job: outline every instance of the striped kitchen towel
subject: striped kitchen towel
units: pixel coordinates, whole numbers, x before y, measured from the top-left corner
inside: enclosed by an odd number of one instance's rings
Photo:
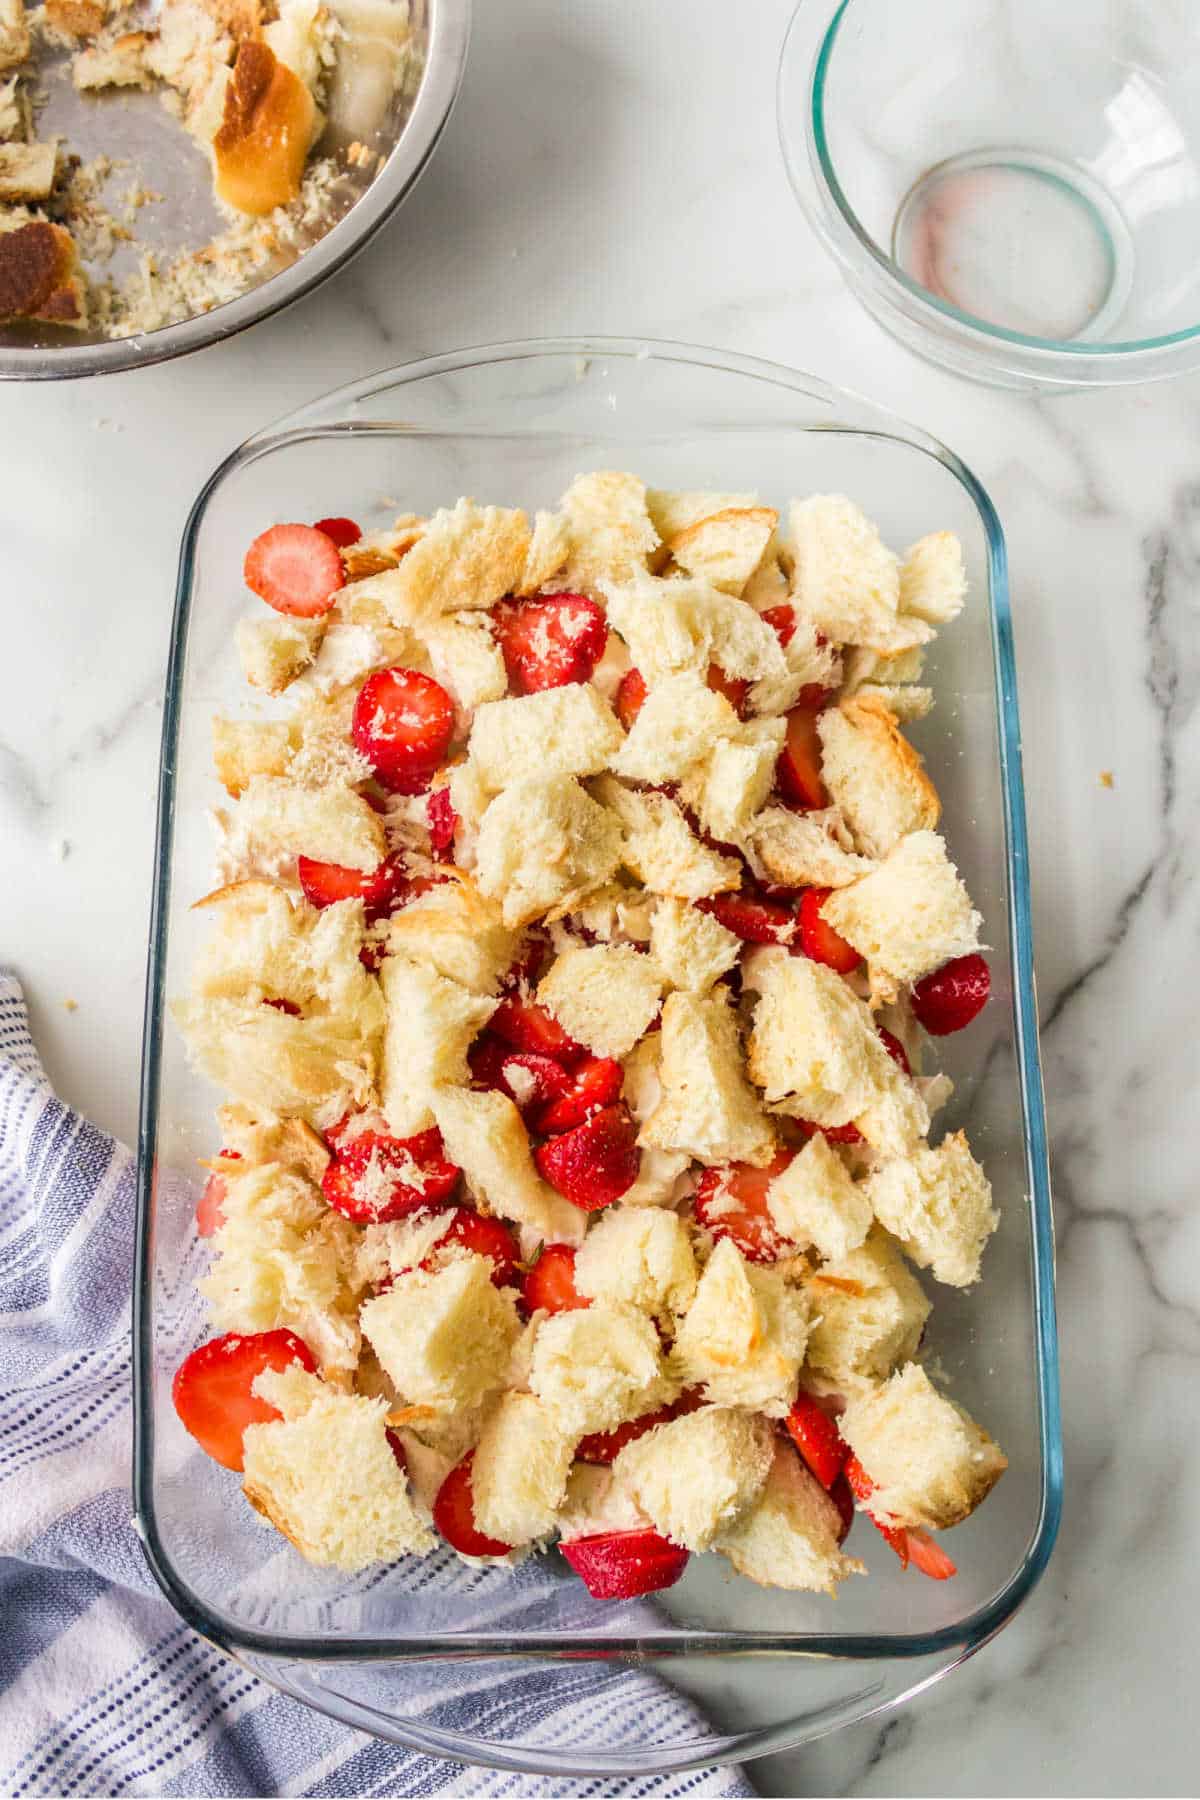
[[[148,1574],[131,1522],[129,1288],[134,1222],[134,1171],[129,1154],[56,1099],[33,1047],[19,984],[0,970],[0,1619],[0,1793],[7,1795],[629,1795],[746,1795],[754,1792],[736,1767],[622,1780],[560,1780],[470,1768],[404,1750],[334,1722],[288,1698],[200,1639],[177,1617]],[[571,1740],[573,1726],[586,1719],[589,1739],[611,1745],[706,1733],[691,1705],[650,1673],[581,1663],[500,1672],[483,1665],[416,1667],[405,1678],[405,1714],[424,1725],[549,1746]],[[537,1566],[506,1580],[448,1559],[421,1563],[421,1580],[475,1596],[480,1623],[515,1629],[539,1616]],[[294,1555],[263,1531],[263,1558]]]

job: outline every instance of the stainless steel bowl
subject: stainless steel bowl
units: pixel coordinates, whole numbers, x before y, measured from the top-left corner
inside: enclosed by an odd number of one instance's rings
[[[309,293],[362,249],[389,219],[425,167],[449,117],[465,70],[472,0],[411,0],[414,39],[419,59],[419,78],[408,92],[398,94],[387,120],[370,146],[382,157],[371,176],[350,168],[339,182],[342,197],[335,217],[311,245],[282,268],[268,270],[241,295],[209,311],[151,332],[118,339],[29,324],[0,327],[0,380],[53,380],[122,371],[178,357],[230,336]],[[47,109],[42,130],[66,129],[71,145],[87,155],[116,148],[138,174],[154,170],[154,185],[166,196],[153,224],[139,231],[139,245],[169,255],[204,242],[217,223],[207,186],[207,170],[198,155],[190,156],[182,134],[149,95],[106,96],[91,115],[71,95],[69,78],[63,85],[62,105],[75,108],[69,120]]]

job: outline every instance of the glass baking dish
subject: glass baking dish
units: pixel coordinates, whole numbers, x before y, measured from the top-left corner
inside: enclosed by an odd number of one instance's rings
[[[247,442],[226,461],[201,492],[184,532],[166,697],[142,1091],[135,1307],[135,1512],[148,1557],[161,1586],[190,1625],[280,1687],[350,1724],[433,1753],[548,1774],[648,1772],[702,1766],[776,1751],[899,1703],[974,1652],[1009,1620],[1046,1566],[1059,1522],[1062,1469],[1054,1314],[1052,1221],[1036,1022],[1020,737],[1003,534],[988,497],[961,461],[934,440],[866,402],[783,367],[688,347],[602,339],[507,344],[424,360],[341,389]],[[170,1406],[170,1381],[180,1359],[207,1331],[193,1281],[207,1260],[192,1227],[219,1096],[189,1068],[166,1003],[183,990],[202,923],[188,908],[210,885],[211,713],[246,706],[231,630],[249,602],[239,574],[245,545],[268,521],[350,514],[370,529],[402,510],[426,512],[463,494],[528,508],[551,505],[576,472],[594,467],[631,468],[657,487],[755,489],[777,505],[812,490],[850,493],[899,548],[931,529],[953,528],[965,544],[973,599],[930,658],[937,708],[913,733],[943,796],[947,839],[986,920],[994,1000],[972,1030],[943,1042],[942,1064],[958,1085],[944,1123],[965,1124],[993,1182],[1002,1218],[976,1295],[938,1288],[927,1342],[941,1372],[1006,1447],[1011,1468],[985,1507],[952,1536],[959,1577],[940,1584],[904,1572],[884,1542],[860,1521],[853,1549],[870,1563],[870,1578],[846,1583],[838,1600],[755,1588],[716,1558],[694,1558],[681,1584],[653,1602],[614,1608],[590,1601],[553,1555],[513,1580],[497,1570],[458,1585],[408,1588],[398,1570],[349,1579],[309,1567],[281,1541],[264,1566],[264,1535],[226,1473],[195,1451]],[[468,1736],[428,1704],[438,1661],[498,1662],[568,1680],[567,1661],[616,1658],[653,1668],[701,1699],[713,1731],[677,1739],[653,1730],[619,1746],[591,1729],[585,1707],[566,1738]]]

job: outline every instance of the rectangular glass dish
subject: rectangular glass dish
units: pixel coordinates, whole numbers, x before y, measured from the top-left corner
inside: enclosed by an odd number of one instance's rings
[[[187,1621],[281,1687],[355,1725],[435,1753],[559,1775],[676,1769],[777,1750],[898,1702],[973,1652],[1008,1621],[1045,1567],[1058,1525],[1061,1477],[1050,1197],[1037,1036],[1020,740],[1003,538],[987,494],[946,448],[867,403],[782,367],[680,347],[602,340],[507,345],[431,359],[347,387],[248,442],[219,469],[198,498],[184,535],[166,698],[143,1072],[135,1303],[135,1513],[156,1579]],[[245,545],[271,521],[348,514],[372,530],[403,510],[424,514],[463,495],[528,509],[549,506],[578,471],[629,468],[655,487],[753,489],[777,506],[808,492],[846,492],[899,549],[930,530],[953,529],[963,541],[972,591],[964,615],[939,635],[926,669],[936,708],[912,733],[943,799],[945,839],[985,920],[994,999],[971,1030],[936,1046],[957,1088],[938,1129],[964,1126],[989,1174],[1002,1220],[972,1294],[929,1284],[934,1304],[926,1347],[951,1390],[1003,1444],[1011,1466],[984,1507],[952,1535],[958,1577],[940,1584],[903,1571],[888,1546],[861,1521],[851,1546],[871,1571],[829,1598],[756,1588],[716,1557],[694,1558],[680,1584],[653,1601],[613,1607],[589,1600],[557,1556],[537,1559],[537,1575],[484,1570],[468,1583],[407,1585],[394,1570],[347,1578],[311,1567],[280,1540],[274,1555],[230,1475],[195,1450],[171,1407],[170,1382],[180,1359],[208,1332],[194,1282],[208,1260],[193,1223],[204,1174],[196,1159],[214,1153],[216,1092],[190,1068],[167,1002],[184,991],[204,920],[188,908],[212,886],[208,810],[220,800],[209,739],[212,713],[249,708],[232,640],[235,621],[253,605],[240,579]],[[577,1660],[580,1656],[638,1660],[703,1697],[715,1734],[594,1742],[581,1708],[577,1742],[472,1738],[417,1700],[423,1659]]]

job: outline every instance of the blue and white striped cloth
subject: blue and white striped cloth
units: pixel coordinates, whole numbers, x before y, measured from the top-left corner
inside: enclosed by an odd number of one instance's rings
[[[747,1795],[753,1793],[739,1769],[714,1769],[678,1776],[568,1781],[492,1772],[414,1754],[337,1724],[277,1692],[200,1639],[180,1621],[151,1580],[130,1521],[129,1283],[134,1225],[134,1176],[131,1156],[55,1098],[30,1039],[24,1002],[16,980],[0,970],[0,1689],[0,1793],[7,1795],[594,1795]],[[560,1669],[480,1677],[414,1670],[410,1715],[509,1742],[532,1735],[545,1744],[570,1740],[567,1720],[590,1714],[594,1741],[703,1736],[706,1728],[688,1703],[649,1673],[578,1663]],[[453,1559],[445,1579],[461,1583],[464,1567]]]

